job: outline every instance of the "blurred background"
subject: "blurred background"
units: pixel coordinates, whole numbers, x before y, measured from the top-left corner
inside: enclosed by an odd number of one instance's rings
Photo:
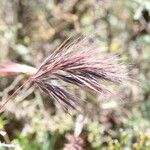
[[[26,84],[20,92],[10,101],[5,110],[0,116],[0,150],[10,149],[21,150],[74,150],[75,148],[78,150],[130,150],[150,150],[150,33],[150,0],[126,0],[122,1],[104,0],[0,0],[0,63],[13,62],[26,64],[32,66],[38,66],[45,57],[68,37],[78,34],[95,34],[96,38],[100,41],[101,48],[109,54],[121,54],[121,59],[132,68],[129,72],[134,80],[128,81],[117,90],[123,99],[118,101],[115,97],[105,100],[98,95],[93,95],[80,90],[81,97],[87,101],[83,114],[75,113],[70,115],[62,111],[59,105],[54,102],[45,94],[39,91],[38,87]],[[13,77],[0,77],[0,99],[2,100],[6,98],[15,91],[17,87],[23,83],[27,79],[27,75],[20,75]]]

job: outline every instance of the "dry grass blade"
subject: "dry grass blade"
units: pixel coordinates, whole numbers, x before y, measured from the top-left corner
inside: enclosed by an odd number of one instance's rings
[[[29,75],[33,75],[36,71],[37,70],[33,67],[27,65],[15,63],[9,63],[5,64],[0,64],[0,77],[12,76],[17,75],[21,73],[23,73]]]

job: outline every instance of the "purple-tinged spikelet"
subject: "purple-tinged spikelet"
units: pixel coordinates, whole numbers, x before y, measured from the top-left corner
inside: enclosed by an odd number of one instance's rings
[[[88,38],[79,38],[73,41],[70,39],[66,40],[63,44],[50,54],[41,64],[37,69],[30,67],[31,68],[24,66],[27,68],[22,72],[29,72],[34,74],[21,86],[9,97],[8,97],[0,107],[0,110],[5,106],[12,97],[20,91],[20,90],[26,83],[31,81],[35,83],[46,93],[54,99],[58,101],[67,111],[69,107],[75,109],[82,103],[81,100],[74,95],[65,88],[65,86],[60,86],[60,84],[55,84],[55,81],[63,81],[75,85],[84,89],[89,89],[93,91],[97,92],[103,96],[110,94],[112,94],[111,92],[103,82],[110,82],[114,84],[121,84],[124,79],[127,79],[127,71],[126,66],[120,63],[118,57],[116,56],[105,59],[101,59],[99,56],[100,50],[95,44],[91,44],[93,41],[90,43]],[[11,66],[6,65],[1,68],[2,75],[6,75],[10,72],[7,68]],[[16,73],[16,69],[13,64],[11,67],[11,71]],[[22,65],[19,65],[23,70]]]
[[[55,99],[60,103],[66,108],[68,106],[74,109],[80,104],[80,100],[65,89],[65,87],[60,87],[57,85],[53,84],[53,81],[62,81],[73,84],[77,86],[87,88],[104,95],[111,93],[111,92],[103,83],[103,81],[111,82],[115,84],[120,84],[126,77],[126,67],[119,63],[117,56],[105,59],[101,59],[98,57],[100,52],[98,48],[95,49],[91,46],[87,47],[88,42],[88,38],[79,38],[73,42],[69,39],[65,41],[62,45],[48,56],[43,62],[37,70],[37,72],[31,77],[32,81],[36,83],[43,91]]]

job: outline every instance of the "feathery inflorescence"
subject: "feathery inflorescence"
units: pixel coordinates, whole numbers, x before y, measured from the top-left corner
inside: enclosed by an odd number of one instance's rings
[[[87,38],[80,38],[72,42],[69,38],[61,46],[50,54],[43,62],[37,70],[37,72],[31,77],[32,81],[36,83],[43,91],[55,99],[60,103],[66,108],[68,106],[74,109],[79,105],[81,101],[75,96],[66,90],[65,87],[61,87],[57,85],[55,85],[53,81],[59,81],[61,80],[65,82],[73,84],[79,87],[83,87],[94,91],[104,95],[111,93],[111,91],[105,86],[104,81],[111,82],[115,84],[120,84],[126,77],[126,67],[122,64],[119,63],[119,59],[115,56],[110,58],[104,59],[99,58],[100,49],[96,48],[93,48],[93,46],[89,46],[89,42]]]

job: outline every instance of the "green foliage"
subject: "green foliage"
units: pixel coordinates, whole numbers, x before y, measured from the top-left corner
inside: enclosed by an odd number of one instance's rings
[[[88,139],[88,140],[91,144],[93,149],[98,150],[101,146],[102,142],[102,138],[100,132],[100,124],[97,122],[89,122],[88,126],[87,124]]]

